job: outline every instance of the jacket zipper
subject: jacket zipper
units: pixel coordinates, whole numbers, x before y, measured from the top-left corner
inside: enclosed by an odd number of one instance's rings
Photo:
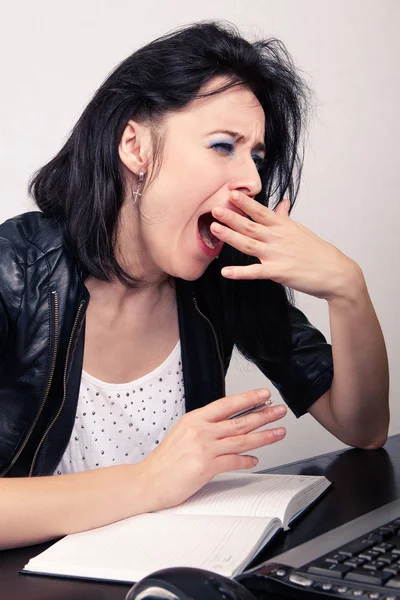
[[[63,396],[62,401],[56,414],[50,423],[47,427],[41,439],[33,457],[29,473],[29,477],[31,477],[33,473],[35,465],[39,452],[46,437],[56,421],[61,412],[65,402],[66,394],[66,387],[67,371],[68,365],[71,346],[78,322],[81,311],[86,301],[82,301],[79,306],[75,319],[71,333],[67,349],[64,369],[63,380]]]
[[[37,414],[16,454],[13,458],[10,464],[0,475],[2,477],[7,474],[12,467],[16,462],[24,449],[36,425],[46,403],[51,386],[54,373],[58,346],[58,336],[59,314],[58,292],[54,289],[51,293],[54,304],[54,329],[53,352],[49,378],[43,398]]]
[[[218,341],[217,335],[213,326],[211,322],[201,311],[198,306],[196,297],[193,293],[193,302],[196,310],[201,316],[208,324],[211,330],[213,335],[218,356],[221,370],[222,385],[223,391],[223,398],[226,394],[225,379],[225,374],[224,367],[221,355],[221,351],[219,346]],[[222,350],[222,345],[221,348]]]

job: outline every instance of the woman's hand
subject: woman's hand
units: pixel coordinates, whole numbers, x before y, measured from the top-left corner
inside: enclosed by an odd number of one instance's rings
[[[289,215],[290,201],[284,200],[273,211],[239,191],[234,190],[229,201],[253,220],[225,207],[216,207],[212,212],[214,217],[225,224],[212,223],[211,232],[219,239],[244,253],[258,258],[261,264],[246,266],[226,266],[221,272],[224,277],[232,279],[269,279],[304,293],[329,300],[344,294],[355,279],[360,278],[360,268],[356,263],[331,244],[323,240],[302,225],[290,219]]]
[[[273,407],[267,406],[247,415],[227,420],[231,416],[256,404],[269,399],[271,394],[268,390],[253,391],[219,399],[202,408],[187,413],[177,422],[157,448],[150,453],[140,464],[142,468],[141,473],[147,482],[144,487],[146,492],[153,497],[152,511],[176,505],[182,502],[192,495],[217,474],[232,470],[253,468],[257,463],[257,459],[247,453],[255,449],[282,440],[286,433],[283,427],[258,431],[254,430],[279,419],[287,413],[284,405]]]

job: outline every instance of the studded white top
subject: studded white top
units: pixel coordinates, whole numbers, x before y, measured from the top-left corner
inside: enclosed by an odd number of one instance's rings
[[[83,371],[74,426],[69,443],[54,474],[64,474],[126,463],[132,464],[140,461],[152,451],[161,441],[171,427],[185,412],[184,391],[180,342],[178,342],[172,352],[161,365],[148,374],[130,383],[118,384],[105,383]]]

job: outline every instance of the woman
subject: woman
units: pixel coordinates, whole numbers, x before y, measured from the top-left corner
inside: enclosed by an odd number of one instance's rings
[[[306,106],[306,91],[282,45],[274,40],[250,44],[231,26],[205,21],[153,41],[126,59],[98,89],[60,153],[36,174],[29,188],[41,211],[20,215],[0,225],[0,468],[0,547],[19,546],[98,526],[139,513],[152,511],[182,502],[218,473],[255,466],[252,450],[281,440],[286,430],[274,424],[287,412],[284,406],[268,407],[269,390],[254,390],[226,398],[224,380],[234,345],[273,381],[296,416],[309,412],[329,431],[347,444],[374,449],[385,443],[389,419],[387,358],[383,339],[359,265],[288,217],[297,192],[301,161],[299,150],[301,122]],[[289,288],[328,300],[333,348],[291,302]],[[243,417],[229,417],[263,401],[266,407]],[[255,431],[272,422],[273,428]]]

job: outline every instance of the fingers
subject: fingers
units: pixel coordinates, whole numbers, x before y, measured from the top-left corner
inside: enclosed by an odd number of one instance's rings
[[[220,240],[230,245],[245,254],[256,257],[261,253],[265,243],[245,234],[239,233],[236,231],[218,223],[213,222],[210,227],[211,232]]]
[[[278,203],[276,207],[274,209],[275,214],[277,214],[281,216],[289,216],[289,213],[291,208],[291,204],[289,199],[283,199],[282,201]]]
[[[286,434],[285,428],[281,427],[267,429],[260,431],[254,431],[265,425],[280,419],[287,414],[287,408],[283,405],[265,408],[259,411],[218,424],[219,433],[218,437],[219,441],[217,449],[219,455],[232,454],[241,454],[260,447],[271,444],[284,438]]]
[[[223,473],[229,471],[241,469],[249,469],[254,467],[258,464],[258,460],[255,456],[247,455],[225,455],[215,458],[215,474]]]
[[[245,194],[234,189],[231,194],[230,201],[253,219],[256,223],[260,223],[266,225],[276,222],[277,218],[279,218],[274,211],[256,201]]]
[[[227,419],[236,413],[250,408],[260,402],[269,400],[271,396],[271,392],[266,389],[259,389],[219,399],[200,409],[198,411],[205,415],[208,422],[218,422]],[[196,412],[192,410],[192,414]]]
[[[216,207],[211,211],[214,217],[223,223],[229,228],[234,230],[239,233],[257,240],[263,241],[265,238],[265,227],[247,218],[240,215],[232,210],[220,207]],[[213,222],[211,229],[213,232],[215,228]]]
[[[223,277],[238,280],[270,279],[279,282],[280,276],[281,275],[275,265],[268,264],[268,265],[259,263],[246,266],[231,266],[222,268],[221,273]]]
[[[239,208],[249,216],[257,223],[265,225],[273,223],[276,218],[275,212],[265,206],[241,192],[236,190],[232,192],[230,200],[235,207]]]
[[[227,420],[217,424],[218,430],[217,439],[225,438],[244,435],[268,424],[280,419],[286,415],[287,411],[286,407],[283,404],[275,407],[267,407],[244,416],[239,416],[231,420]]]
[[[268,233],[271,225],[281,223],[283,219],[289,219],[290,200],[286,199],[281,202],[272,210],[237,190],[231,192],[230,201],[241,214],[234,210],[219,206],[215,207],[212,211],[213,216],[220,222],[213,222],[210,227],[213,234],[219,239],[237,249],[244,254],[260,258],[265,250],[265,245],[268,240]],[[239,278],[253,278],[244,276]],[[247,219],[248,215],[253,220]]]
[[[282,427],[277,428],[267,429],[258,432],[245,434],[219,440],[217,448],[218,448],[218,455],[231,454],[241,454],[276,442],[284,438],[286,434],[286,429]]]

